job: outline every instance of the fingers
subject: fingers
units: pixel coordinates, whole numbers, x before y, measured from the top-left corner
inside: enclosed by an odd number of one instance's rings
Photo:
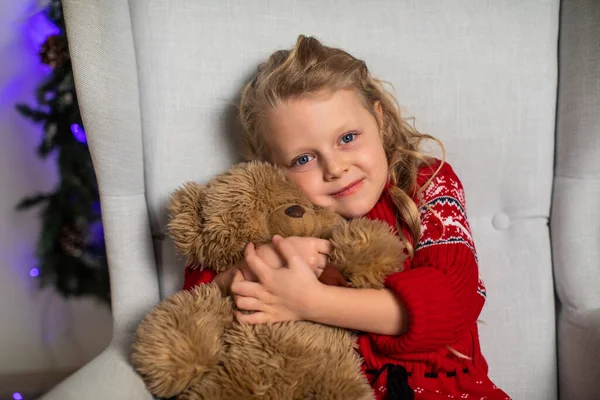
[[[317,278],[321,278],[319,277],[323,274],[324,270],[324,267],[322,268],[320,267],[315,270],[315,275],[316,273]]]
[[[272,269],[280,268],[285,266],[285,262],[282,258],[278,251],[277,251],[272,243],[267,243],[256,248],[256,253],[261,260]]]
[[[246,246],[244,253],[245,255],[245,260],[248,267],[253,274],[257,277],[259,281],[264,282],[265,278],[269,276],[270,269],[268,265],[257,255],[256,250],[254,244],[250,243]]]
[[[238,296],[253,297],[259,299],[265,299],[266,293],[263,287],[260,283],[244,280],[242,276],[242,280],[236,280],[235,276],[231,286],[231,293]]]
[[[295,237],[281,238],[278,236],[273,237],[273,244],[280,241],[289,243],[289,244],[294,250],[315,273],[318,273],[318,269],[322,269],[329,263],[329,255],[333,247],[330,241],[322,239],[309,237]],[[279,248],[275,248],[279,251]]]
[[[241,310],[261,312],[265,310],[266,304],[263,299],[267,299],[269,298],[268,294],[260,283],[246,280],[241,273],[238,269],[234,274],[231,290],[236,307]],[[248,321],[245,314],[238,312],[236,314],[245,317],[241,319],[249,323],[261,323],[262,319],[256,317]]]
[[[317,267],[321,270],[320,272],[322,273],[322,269],[329,263],[330,257],[333,250],[333,244],[328,240],[321,239],[317,239],[316,244],[317,250],[320,254],[318,261]],[[321,274],[317,272],[317,278]]]
[[[258,279],[254,272],[252,271],[244,260],[242,264],[238,266],[238,270],[245,280],[252,281],[256,282]]]
[[[327,256],[328,257],[331,253],[333,251],[333,247],[332,243],[328,240],[320,239],[315,239],[316,241],[317,251],[322,254]]]
[[[255,298],[251,297],[235,296],[234,299],[237,308],[241,310],[252,311],[263,311],[264,303]]]
[[[250,314],[245,314],[239,311],[236,311],[235,315],[238,322],[248,324],[263,324],[269,322],[266,314],[262,312],[258,312]]]
[[[310,256],[305,258],[304,260],[309,267],[318,275],[318,271],[324,269],[325,267],[328,263],[328,258],[326,255],[320,254],[315,255],[317,256]]]
[[[243,274],[240,269],[236,269],[234,273],[232,281],[232,285],[236,282],[240,282],[245,280],[245,278],[243,275]]]
[[[273,238],[273,243],[276,248],[287,262],[288,268],[293,268],[299,265],[306,264],[302,258],[298,253],[294,247],[290,242],[285,240],[279,235],[275,235]]]

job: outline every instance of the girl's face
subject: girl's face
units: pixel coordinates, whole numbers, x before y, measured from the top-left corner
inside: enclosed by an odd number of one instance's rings
[[[321,92],[317,94],[283,102],[269,116],[269,128],[265,134],[265,138],[271,157],[271,161],[280,167],[286,174],[305,194],[313,204],[331,209],[346,218],[360,217],[368,213],[378,201],[387,182],[388,166],[380,135],[378,122],[364,106],[358,94],[352,90],[339,90],[335,92]],[[380,119],[381,111],[378,103],[375,108]]]

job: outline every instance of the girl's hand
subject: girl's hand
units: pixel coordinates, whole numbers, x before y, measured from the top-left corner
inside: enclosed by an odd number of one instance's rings
[[[289,237],[280,239],[287,242],[298,252],[313,271],[318,278],[320,276],[328,262],[329,255],[332,250],[332,246],[330,241],[322,239],[310,237]],[[257,248],[256,252],[259,258],[272,268],[280,268],[285,265],[285,261],[275,247],[273,243],[267,243]],[[257,277],[248,267],[246,251],[245,258],[235,267],[241,271],[246,280],[257,281]]]
[[[239,273],[243,276],[244,280],[257,282],[259,280],[249,267],[245,259],[243,259],[233,267],[216,275],[214,281],[220,288],[223,293],[230,293],[235,274]],[[272,268],[282,268],[285,264],[284,260],[275,249],[272,244],[269,244],[259,247],[256,251],[259,257],[268,265]],[[234,301],[236,297],[234,294]]]
[[[287,243],[298,253],[315,274],[318,278],[320,276],[328,262],[329,255],[333,249],[330,241],[322,239],[310,237],[294,237],[283,238],[279,237],[280,241]]]
[[[265,264],[274,269],[280,268],[285,266],[285,261],[271,243],[269,243],[259,247],[255,250],[257,255]],[[245,251],[245,256],[235,267],[235,269],[239,270],[245,280],[256,282],[259,280],[251,269],[249,268],[247,258],[247,251]]]
[[[245,252],[245,258],[248,268],[258,277],[258,282],[253,282],[245,279],[242,273],[236,271],[231,288],[237,307],[242,310],[256,311],[252,314],[244,314],[239,311],[235,315],[239,322],[254,324],[262,323],[301,320],[309,313],[313,303],[311,299],[322,285],[317,279],[314,271],[304,260],[299,250],[295,248],[290,240],[275,236],[273,242],[275,248],[283,258],[288,267],[273,269],[260,257],[252,244],[247,245]],[[319,261],[314,265],[320,265]]]

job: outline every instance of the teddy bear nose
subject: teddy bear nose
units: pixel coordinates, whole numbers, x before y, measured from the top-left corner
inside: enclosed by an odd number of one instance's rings
[[[293,218],[302,218],[305,212],[305,210],[302,206],[296,205],[292,205],[294,206],[291,206],[285,210],[285,214]]]

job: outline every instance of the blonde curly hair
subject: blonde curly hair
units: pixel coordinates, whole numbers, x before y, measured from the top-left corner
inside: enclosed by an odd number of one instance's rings
[[[402,117],[396,99],[383,87],[383,82],[371,76],[365,63],[340,49],[324,46],[316,38],[300,35],[293,49],[275,51],[266,62],[259,65],[257,73],[251,81],[244,86],[240,103],[240,119],[244,129],[244,157],[249,160],[256,159],[270,161],[267,147],[261,133],[265,131],[268,114],[282,102],[322,91],[335,91],[345,89],[353,89],[359,94],[366,109],[379,121],[375,107],[379,102],[382,113],[380,133],[389,168],[389,176],[393,184],[390,188],[390,193],[400,216],[410,232],[412,243],[417,244],[420,237],[420,219],[418,206],[422,205],[422,191],[433,180],[434,174],[425,185],[417,188],[417,170],[423,164],[430,165],[434,159],[420,151],[421,142],[425,139],[430,139],[438,143],[444,153],[442,142],[429,135],[419,132]],[[412,246],[409,241],[409,254],[413,255]],[[416,196],[419,204],[415,204],[411,197]]]

